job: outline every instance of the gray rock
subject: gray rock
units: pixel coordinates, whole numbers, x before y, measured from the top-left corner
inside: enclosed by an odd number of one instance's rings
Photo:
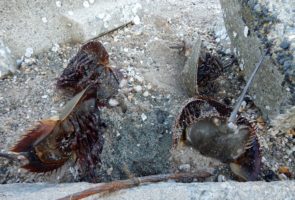
[[[14,73],[16,69],[16,64],[12,58],[10,49],[6,46],[5,46],[4,42],[0,39],[0,79],[4,77],[10,73]]]
[[[1,15],[0,28],[1,26],[0,35],[3,35],[5,41],[12,51],[15,57],[20,57],[24,55],[28,47],[33,49],[35,55],[43,50],[51,48],[55,44],[60,44],[68,42],[82,42],[96,36],[101,33],[112,29],[134,19],[137,15],[138,11],[141,7],[138,0],[111,0],[106,2],[102,1],[94,1],[92,4],[87,1],[51,1],[41,0],[39,1],[0,1]]]
[[[268,56],[264,63],[258,72],[249,93],[256,97],[255,102],[260,108],[266,118],[273,120],[279,114],[285,111],[295,104],[294,98],[292,92],[294,89],[294,81],[291,77],[295,75],[295,70],[290,70],[294,63],[294,59],[295,53],[293,48],[289,48],[295,46],[294,33],[292,26],[295,14],[288,12],[289,8],[295,6],[295,1],[286,1],[286,4],[281,1],[271,1],[273,0],[259,1],[255,0],[246,2],[238,0],[220,0],[224,16],[225,25],[233,47],[237,50],[238,59],[244,63],[245,73],[247,79],[254,68],[264,50],[270,47],[271,56]],[[247,35],[243,33],[247,30]],[[233,33],[237,33],[236,38]],[[288,86],[290,90],[286,89]]]
[[[280,45],[281,48],[284,49],[288,49],[290,45],[290,44],[285,38]]]
[[[289,200],[294,199],[295,193],[295,181],[280,181],[276,182],[248,182],[244,183],[234,182],[226,182],[216,183],[212,182],[200,183],[191,183],[187,184],[170,182],[166,183],[150,184],[103,195],[103,196],[96,195],[88,197],[87,199],[101,199],[108,200],[123,199],[121,200],[150,199],[158,200],[167,199],[184,199],[182,200],[191,199],[226,199],[230,200],[251,199],[256,199],[267,200],[271,199],[282,200],[280,199]],[[43,200],[61,198],[66,196],[96,186],[93,184],[85,183],[55,184],[38,183],[34,184],[12,184],[0,185],[0,197],[4,200],[24,200],[22,199],[39,200],[41,196]]]

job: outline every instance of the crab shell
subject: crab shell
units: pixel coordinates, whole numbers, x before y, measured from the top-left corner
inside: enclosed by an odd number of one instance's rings
[[[200,96],[193,98],[187,100],[182,107],[180,112],[175,121],[173,129],[173,144],[172,149],[175,150],[181,141],[189,143],[186,137],[186,132],[193,124],[197,124],[207,119],[212,120],[217,119],[221,121],[226,122],[231,112],[231,108],[227,107],[227,106],[207,97]],[[226,163],[230,163],[230,167],[234,174],[243,180],[251,181],[256,180],[260,170],[261,166],[261,161],[260,148],[257,136],[255,130],[248,121],[244,118],[238,116],[237,125],[246,127],[249,131],[247,139],[244,144],[243,151],[237,158],[224,160],[226,159],[218,157],[214,157]],[[200,151],[200,153],[210,157],[212,157],[210,153],[214,147],[211,149],[209,144],[208,152]],[[219,156],[223,154],[222,148],[216,148],[220,151],[216,153]],[[215,141],[206,141],[209,143],[213,143]],[[225,144],[226,146],[228,141],[225,140]],[[222,145],[222,142],[218,144]],[[227,146],[223,148],[228,148]]]
[[[89,87],[77,94],[77,95],[65,105],[64,109],[56,117],[40,121],[36,126],[25,134],[21,140],[11,148],[11,151],[17,153],[26,157],[29,162],[21,167],[31,172],[42,173],[53,171],[61,167],[69,160],[72,155],[75,156],[78,162],[80,171],[85,176],[94,177],[94,170],[96,166],[100,166],[100,155],[102,151],[104,140],[103,136],[104,126],[100,118],[100,111],[97,106],[96,101],[96,93],[95,89]]]
[[[122,75],[119,69],[114,68],[109,65],[109,56],[107,52],[102,43],[96,41],[92,41],[83,45],[76,55],[72,58],[57,81],[57,87],[61,89],[68,89],[72,90],[76,93],[84,90],[87,86],[92,85],[96,86],[97,92],[97,98],[99,104],[105,104],[108,100],[110,98],[116,95],[118,92],[120,80],[122,79]]]

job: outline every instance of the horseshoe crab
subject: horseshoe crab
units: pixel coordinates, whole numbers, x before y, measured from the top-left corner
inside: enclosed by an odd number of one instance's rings
[[[97,99],[100,105],[105,105],[108,99],[116,95],[118,92],[120,80],[122,78],[122,74],[118,70],[114,68],[109,65],[109,56],[105,48],[100,42],[96,41],[92,41],[83,45],[76,55],[71,59],[68,65],[64,70],[57,82],[57,87],[63,89],[71,89],[76,93],[81,91],[90,85],[95,86],[97,94]]]
[[[201,96],[192,98],[185,102],[178,115],[176,118],[173,130],[173,145],[172,150],[176,150],[180,143],[183,143],[192,147],[203,155],[209,157],[214,158],[224,163],[229,163],[232,172],[240,178],[247,181],[252,181],[257,179],[261,166],[261,160],[260,147],[254,126],[245,118],[237,114],[238,110],[247,91],[250,86],[255,74],[262,63],[265,56],[265,53],[256,66],[243,91],[237,102],[236,107],[232,109],[213,99]]]
[[[261,159],[258,140],[256,135],[255,130],[249,122],[245,118],[239,117],[237,121],[237,128],[233,129],[229,128],[227,122],[231,112],[230,108],[212,99],[204,97],[196,97],[188,100],[182,108],[179,115],[176,119],[173,134],[173,146],[174,150],[181,141],[197,150],[203,155],[217,159],[224,163],[230,163],[230,166],[233,172],[244,180],[255,180],[258,175],[260,167]]]
[[[19,142],[11,148],[11,151],[25,157],[27,160],[26,164],[21,166],[29,171],[38,173],[51,171],[63,166],[70,157],[74,155],[79,164],[81,171],[88,174],[92,175],[95,166],[101,162],[99,156],[102,151],[103,143],[104,143],[103,134],[104,124],[101,122],[99,109],[97,108],[96,97],[95,93],[92,88],[88,87],[76,95],[72,100],[68,102],[58,116],[40,121],[34,128],[27,132]]]

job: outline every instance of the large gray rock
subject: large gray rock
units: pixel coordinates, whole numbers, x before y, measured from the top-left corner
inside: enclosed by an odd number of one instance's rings
[[[45,49],[51,48],[54,44],[58,44],[68,42],[83,42],[98,35],[103,32],[110,30],[119,25],[121,25],[132,20],[136,17],[138,22],[137,12],[141,7],[137,0],[115,0],[105,1],[99,0],[85,1],[49,1],[43,0],[37,1],[28,0],[24,1],[0,1],[1,14],[0,27],[0,34],[4,39],[4,41],[17,58],[25,54],[27,48],[32,48],[35,54]]]
[[[284,181],[282,182],[248,182],[244,183],[234,182],[229,182],[215,183],[211,182],[203,183],[191,183],[187,184],[183,183],[176,183],[172,182],[166,183],[150,184],[130,189],[123,190],[102,196],[97,195],[91,196],[86,199],[96,199],[113,200],[118,199],[122,200],[151,199],[157,200],[170,199],[181,200],[192,199],[226,199],[230,200],[251,199],[270,200],[268,199],[285,200],[289,200],[294,199],[295,193],[295,181]],[[66,196],[95,186],[94,184],[84,183],[60,184],[54,184],[39,183],[35,184],[14,184],[0,185],[0,198],[4,200],[21,200],[25,199],[36,200],[42,199],[43,200],[49,199],[48,200],[61,198]]]
[[[11,55],[11,53],[10,49],[6,46],[5,47],[4,43],[0,37],[0,79],[4,77],[10,73],[11,73],[15,72],[16,68],[16,64],[13,59]]]
[[[270,0],[250,0],[246,1],[240,0],[220,0],[227,32],[231,40],[234,53],[237,55],[241,65],[245,70],[246,77],[248,77],[254,68],[255,63],[258,62],[259,58],[264,50],[269,47],[272,54],[272,57],[266,59],[255,78],[253,86],[250,90],[251,94],[256,97],[255,102],[262,110],[265,115],[273,120],[276,115],[283,112],[293,105],[295,105],[295,65],[293,57],[295,56],[295,29],[294,24],[295,14],[294,10],[295,6],[295,1],[291,0],[278,1]]]

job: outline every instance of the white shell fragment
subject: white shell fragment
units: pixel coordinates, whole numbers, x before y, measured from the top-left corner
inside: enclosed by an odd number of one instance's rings
[[[33,52],[33,48],[29,47],[30,48],[27,48],[25,53],[25,57],[30,58],[32,56]]]
[[[248,26],[245,26],[244,29],[244,35],[247,39],[248,33],[249,35],[249,30]]]
[[[109,102],[108,102],[111,107],[114,107],[119,105],[119,102],[115,99],[111,99],[113,98],[109,99]]]
[[[143,113],[142,112],[141,117],[142,121],[145,121],[147,118],[147,116]]]
[[[56,1],[56,5],[57,7],[61,7],[62,5],[61,1]]]
[[[48,21],[46,17],[42,17],[42,21],[43,23],[47,23]]]
[[[84,1],[83,4],[83,5],[85,8],[89,8],[89,6],[90,6],[88,1]]]

